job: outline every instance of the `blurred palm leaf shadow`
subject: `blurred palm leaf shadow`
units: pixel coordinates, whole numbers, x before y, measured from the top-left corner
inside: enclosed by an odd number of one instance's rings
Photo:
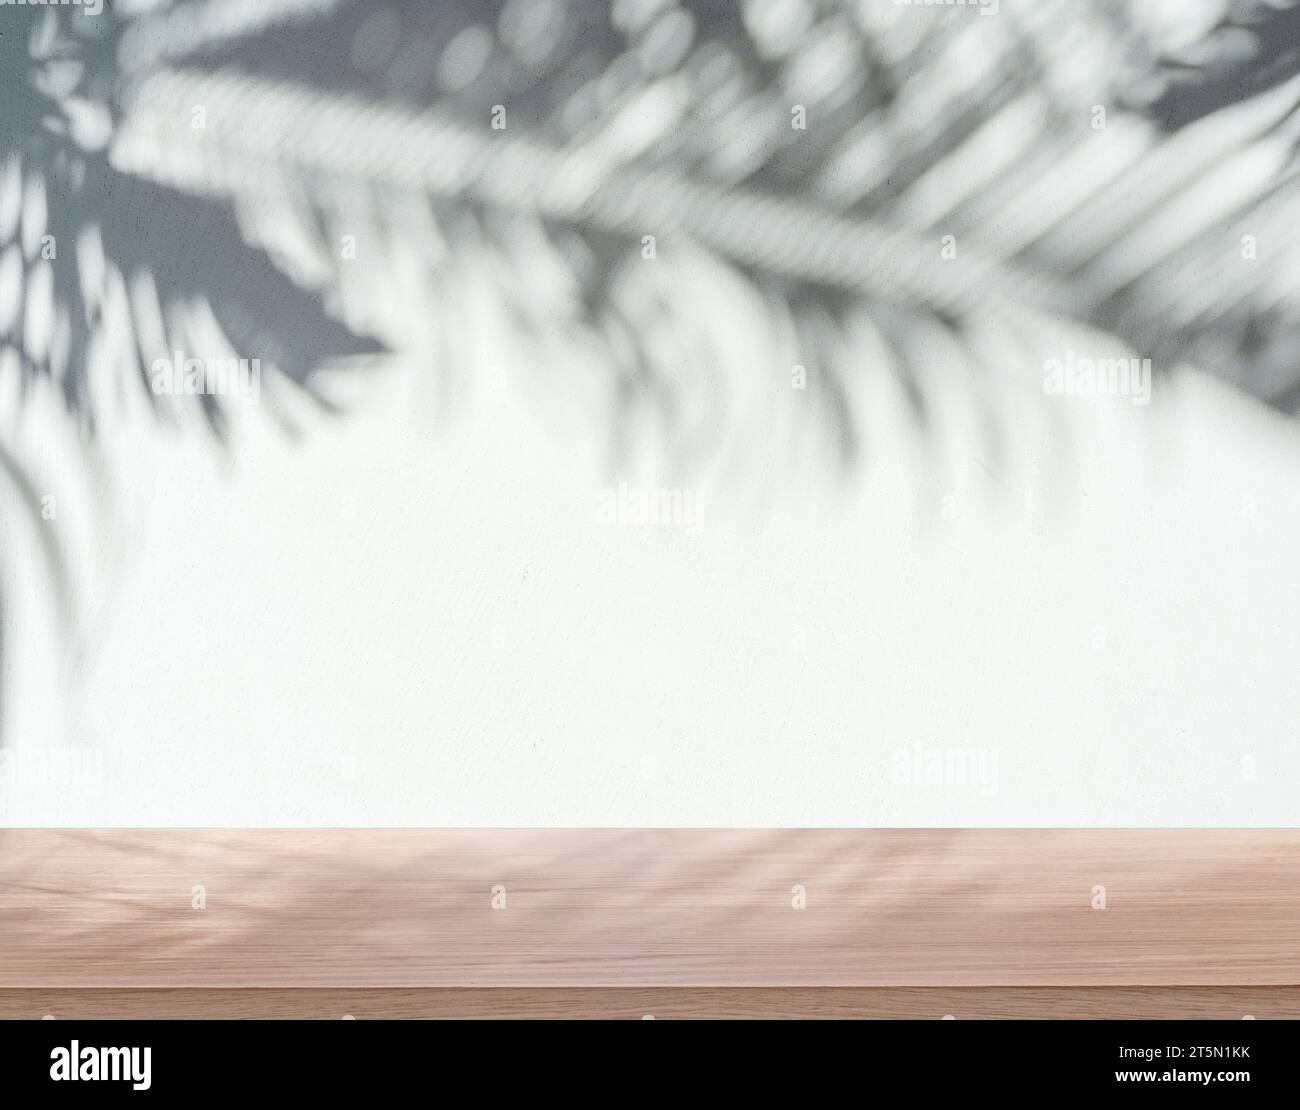
[[[197,198],[115,170],[108,157],[120,80],[114,58],[126,23],[107,9],[97,18],[72,7],[0,8],[6,112],[0,135],[0,208],[5,214],[0,245],[9,326],[3,336],[6,366],[18,363],[25,378],[45,376],[58,383],[70,409],[93,430],[95,415],[88,392],[92,373],[137,378],[147,394],[151,362],[179,350],[203,349],[195,331],[201,305],[210,311],[230,344],[244,357],[265,359],[294,381],[308,385],[310,370],[328,358],[377,352],[379,344],[354,334],[323,311],[317,298],[302,290],[241,237],[227,201]],[[216,396],[195,395],[214,433],[223,431],[223,414]]]
[[[1066,320],[1105,330],[1165,368],[1191,360],[1287,410],[1300,406],[1300,293],[1293,272],[1300,7],[1285,0],[1198,0],[1166,19],[1129,0],[1015,0],[948,8],[865,0],[482,0],[442,3],[323,0],[105,0],[105,6],[0,7],[0,376],[54,384],[92,446],[106,386],[136,388],[166,416],[148,386],[149,365],[177,350],[221,348],[265,361],[326,406],[312,371],[336,361],[405,345],[428,354],[450,396],[480,358],[460,287],[468,271],[486,279],[530,363],[513,384],[532,406],[570,408],[607,431],[610,459],[620,464],[643,436],[657,442],[664,467],[681,473],[774,450],[827,452],[841,470],[870,451],[855,384],[880,366],[896,374],[917,430],[930,434],[936,388],[981,391],[980,378],[1037,369],[1045,340]],[[811,402],[787,419],[791,370],[806,368]],[[229,418],[218,397],[193,397],[219,442]],[[764,320],[764,336],[742,344],[743,318]],[[1247,266],[1239,250],[1245,234],[1259,245]]]
[[[375,224],[385,253],[413,248],[438,282],[470,265],[493,270],[496,291],[532,353],[586,339],[604,348],[606,379],[593,384],[574,371],[551,381],[540,356],[516,384],[539,404],[563,390],[592,399],[617,454],[638,418],[646,419],[677,462],[720,449],[692,438],[691,426],[725,424],[730,387],[699,389],[699,377],[721,376],[736,326],[720,291],[708,334],[674,346],[661,338],[695,324],[675,267],[697,249],[758,291],[792,362],[810,367],[819,402],[809,423],[851,463],[865,446],[849,402],[869,331],[873,361],[896,367],[922,429],[927,410],[916,365],[917,326],[944,328],[957,364],[997,371],[1028,356],[1023,317],[1079,320],[1114,333],[1166,368],[1184,359],[1202,363],[1273,403],[1294,408],[1296,314],[1287,263],[1296,101],[1295,5],[1208,1],[1190,6],[1174,32],[1203,25],[1201,38],[1164,53],[1169,27],[1145,27],[1129,0],[1090,5],[1004,0],[995,12],[817,0],[621,0],[368,5],[288,0],[212,27],[131,32],[126,121],[115,146],[119,162],[192,191],[274,211],[281,242],[314,243],[313,268],[328,267],[348,229]],[[441,370],[449,376],[474,362],[456,320],[443,321]],[[428,220],[394,204],[397,193],[428,198]],[[203,104],[214,121],[208,132],[189,127],[188,105]],[[1259,265],[1242,266],[1241,235],[1259,239]],[[640,264],[647,235],[670,277]],[[953,237],[957,258],[940,256],[945,235]]]

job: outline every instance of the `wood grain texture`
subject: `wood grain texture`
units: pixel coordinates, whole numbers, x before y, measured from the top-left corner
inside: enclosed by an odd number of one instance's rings
[[[0,991],[0,1020],[75,1019],[342,1019],[497,1019],[678,1019],[902,1019],[939,1020],[949,1015],[958,1020],[1015,1019],[1191,1019],[1240,1020],[1247,1015],[1259,1019],[1300,1019],[1300,987],[1237,987],[909,988],[662,988],[463,988],[25,989]]]
[[[765,831],[708,830],[211,830],[63,831],[14,830],[0,833],[0,987],[746,987],[1232,986],[1300,984],[1300,831],[971,830]],[[192,887],[205,887],[207,909],[191,909]],[[807,909],[791,908],[795,885],[807,889]],[[1107,909],[1090,906],[1096,886],[1106,887]],[[492,888],[506,889],[506,909],[492,909]]]

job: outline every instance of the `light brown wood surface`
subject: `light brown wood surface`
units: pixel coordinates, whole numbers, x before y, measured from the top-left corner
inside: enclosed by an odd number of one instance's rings
[[[1300,834],[1294,831],[974,830],[763,831],[701,830],[221,830],[13,831],[0,832],[0,987],[696,987],[1289,986],[1300,984]],[[506,908],[492,909],[493,886],[505,887]],[[795,886],[806,889],[807,909],[792,909]],[[207,909],[191,908],[196,886],[205,887]],[[1105,886],[1107,907],[1091,908],[1097,886]]]
[[[1300,987],[859,988],[450,988],[38,989],[0,990],[0,1020],[73,1019],[342,1019],[346,1014],[358,1019],[641,1019],[886,1019],[940,1020],[949,1015],[958,1020],[1015,1019],[1228,1019],[1300,1019]]]

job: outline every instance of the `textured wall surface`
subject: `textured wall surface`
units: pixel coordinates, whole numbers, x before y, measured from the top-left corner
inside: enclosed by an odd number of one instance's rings
[[[1297,819],[1300,494],[1300,293],[1293,147],[1300,132],[1300,10],[1295,3],[1003,0],[975,5],[903,5],[881,0],[555,0],[369,4],[344,0],[135,0],[0,9],[0,823],[12,826],[1281,826]]]

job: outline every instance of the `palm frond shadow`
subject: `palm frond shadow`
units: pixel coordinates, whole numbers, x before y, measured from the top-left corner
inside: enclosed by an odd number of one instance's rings
[[[906,306],[952,331],[956,344],[993,374],[1026,357],[1009,342],[998,352],[977,351],[966,332],[972,320],[1010,304],[1111,329],[1166,368],[1205,348],[1205,338],[1240,334],[1241,381],[1273,401],[1289,394],[1249,368],[1249,355],[1263,350],[1258,332],[1290,327],[1287,313],[1227,296],[1207,305],[1187,275],[1222,263],[1238,247],[1232,224],[1274,199],[1285,185],[1276,179],[1220,199],[1209,218],[1172,227],[1159,213],[1192,184],[1205,149],[1240,162],[1291,138],[1275,131],[1300,97],[1281,72],[1245,92],[1270,92],[1231,121],[1169,140],[1139,116],[1119,113],[1110,130],[1089,134],[1090,102],[1135,98],[1086,78],[1056,79],[1052,60],[1073,46],[1081,56],[1071,75],[1107,60],[1162,65],[1151,44],[1127,31],[1121,2],[1049,27],[1043,17],[986,21],[953,12],[861,13],[826,5],[807,26],[771,27],[742,7],[699,1],[658,19],[651,6],[556,5],[543,35],[513,3],[440,7],[323,5],[321,19],[248,38],[216,37],[165,53],[179,68],[141,74],[120,156],[147,140],[172,152],[166,174],[183,187],[225,195],[250,176],[307,201],[304,215],[322,250],[336,243],[344,228],[314,209],[321,179],[345,179],[428,197],[433,217],[423,253],[444,270],[471,253],[499,270],[498,290],[530,351],[592,333],[605,343],[620,387],[602,398],[616,464],[630,407],[656,409],[661,434],[694,415],[673,393],[680,367],[655,359],[645,318],[628,328],[626,307],[611,304],[611,288],[631,286],[625,300],[651,304],[665,293],[636,255],[646,234],[668,255],[687,242],[734,269],[795,320],[793,361],[815,371],[832,403],[808,408],[845,463],[857,461],[865,438],[844,396],[858,374],[818,363],[819,335]],[[977,68],[937,120],[918,119],[920,91],[954,59],[983,48],[1025,63],[1019,75]],[[258,135],[238,126],[193,138],[167,105],[203,102],[217,120],[260,120]],[[901,365],[920,430],[927,416],[914,357]],[[565,296],[540,297],[529,270],[573,287]],[[1142,156],[1161,168],[1135,191],[1127,177]],[[735,345],[720,302],[711,342]],[[805,131],[789,126],[792,102],[817,120]],[[950,232],[961,245],[957,259],[940,259],[940,241]],[[462,350],[443,370],[464,373],[473,360]],[[690,372],[719,374],[718,359],[705,357]],[[751,368],[751,377],[790,372],[777,363]],[[1015,121],[1045,129],[1009,141]],[[828,74],[803,61],[820,45]],[[487,123],[499,107],[510,122],[495,134]],[[811,331],[793,306],[816,304]],[[898,47],[903,18],[910,21],[910,49]],[[1134,245],[1146,247],[1144,268],[1131,263]],[[1047,184],[1072,186],[1054,199]]]
[[[26,378],[43,375],[59,383],[71,412],[93,430],[96,417],[90,395],[91,376],[135,379],[162,415],[166,410],[149,386],[152,363],[180,352],[209,353],[216,340],[201,329],[209,313],[219,337],[243,359],[257,358],[309,391],[311,370],[331,359],[379,352],[377,341],[355,334],[323,311],[319,297],[295,284],[240,235],[230,202],[186,195],[150,181],[120,174],[111,164],[107,148],[119,78],[115,58],[126,23],[107,12],[101,21],[61,7],[29,11],[7,8],[0,15],[5,22],[4,100],[18,105],[0,132],[7,234],[0,237],[4,265],[26,271],[15,281],[22,303],[4,339],[6,361],[18,361]],[[226,423],[219,397],[204,392],[193,397],[219,438]]]
[[[1036,97],[1039,118],[1061,126],[1077,107],[1048,79],[1047,58],[1072,44],[1131,62],[1137,48],[1117,2],[1055,34],[1017,14],[1003,31],[959,13],[910,13],[906,49],[900,13],[860,14],[833,6],[789,26],[714,0],[693,0],[660,19],[655,6],[556,4],[546,27],[517,4],[367,6],[326,0],[284,0],[260,6],[233,0],[204,19],[196,7],[162,11],[80,20],[72,12],[10,13],[4,40],[16,104],[5,147],[34,144],[31,161],[48,179],[26,179],[23,212],[43,204],[59,241],[77,243],[88,227],[101,239],[85,249],[120,271],[138,340],[154,347],[187,337],[184,305],[206,296],[221,327],[241,354],[265,353],[299,383],[322,359],[376,348],[315,309],[318,303],[246,244],[228,215],[252,194],[293,184],[318,246],[333,247],[325,190],[329,178],[381,185],[391,174],[388,124],[414,118],[442,126],[444,160],[454,164],[436,181],[396,180],[432,197],[435,230],[455,240],[467,214],[512,213],[499,235],[477,235],[469,247],[502,256],[532,234],[534,253],[550,248],[586,310],[566,323],[602,325],[611,275],[627,263],[630,231],[652,228],[719,253],[785,303],[820,307],[803,363],[816,363],[818,336],[856,312],[875,319],[892,304],[915,304],[964,340],[970,313],[999,299],[1085,315],[1168,351],[1184,349],[1189,329],[1141,310],[1141,271],[1115,278],[1105,247],[1133,227],[1131,219],[1097,229],[1066,258],[1059,229],[1001,239],[973,221],[991,205],[987,189],[936,201],[936,185],[988,151],[991,127]],[[1151,113],[1171,129],[1280,84],[1294,71],[1295,14],[1287,8],[1254,19],[1234,10],[1187,59],[1156,57],[1126,101],[1159,86]],[[84,409],[88,332],[108,306],[84,295],[86,263],[53,266],[54,323],[16,332],[12,343],[30,374],[44,367]],[[1019,78],[979,70],[952,103],[979,104],[935,123],[914,118],[916,92],[952,55],[994,45],[1026,65]],[[217,179],[194,149],[156,149],[141,163],[141,136],[170,112],[174,145],[205,145],[208,160],[229,158],[243,182]],[[845,385],[826,370],[828,434],[855,460],[862,437],[846,423]],[[970,237],[973,261],[944,268],[933,264],[935,236],[945,228]],[[105,106],[118,116],[113,153],[92,161],[83,147]],[[504,170],[529,167],[567,171],[570,184],[548,199],[542,181],[513,179]],[[1100,176],[1082,205],[1053,215],[1057,225],[1104,210],[1111,191]],[[654,361],[634,348],[628,378],[655,402]],[[328,132],[309,125],[330,113],[337,123],[369,126],[374,141],[349,152],[356,129]],[[789,127],[789,101],[806,92],[817,125],[801,130]],[[1268,317],[1240,319],[1243,350],[1261,350]],[[516,321],[529,341],[537,341],[539,321],[515,297]],[[510,130],[492,136],[485,123],[497,104],[511,112]],[[211,111],[218,137],[189,127],[195,106]],[[927,406],[911,376],[904,382],[919,424]],[[1183,269],[1195,240],[1156,260]],[[1254,51],[1210,49],[1244,36],[1263,44]],[[822,49],[825,73],[805,63],[799,48]],[[24,287],[39,297],[47,280],[35,266]],[[198,402],[219,431],[221,407],[204,396]],[[186,200],[150,176],[208,196]],[[177,258],[186,241],[204,244],[197,257]],[[879,295],[880,305],[864,304],[855,287]],[[1263,136],[1241,133],[1231,154]],[[1043,140],[1034,162],[1060,146]],[[1145,208],[1168,198],[1156,189]],[[38,325],[51,313],[25,312]]]
[[[241,235],[230,199],[198,197],[116,171],[108,158],[120,79],[116,56],[129,21],[108,10],[98,19],[71,7],[5,7],[0,14],[0,250],[0,385],[19,403],[0,446],[5,478],[0,494],[7,543],[30,532],[43,558],[65,641],[75,645],[76,593],[56,526],[41,508],[52,479],[34,472],[16,434],[32,391],[49,387],[61,395],[68,419],[81,429],[90,471],[99,463],[95,442],[105,424],[114,425],[113,401],[128,392],[145,401],[160,419],[176,423],[194,410],[218,447],[227,448],[229,405],[218,395],[159,396],[151,372],[158,360],[238,358],[265,364],[270,376],[262,410],[292,433],[292,411],[277,402],[282,381],[326,409],[332,404],[315,386],[314,370],[380,353],[382,344],[354,331],[325,311],[319,293],[300,286]]]

